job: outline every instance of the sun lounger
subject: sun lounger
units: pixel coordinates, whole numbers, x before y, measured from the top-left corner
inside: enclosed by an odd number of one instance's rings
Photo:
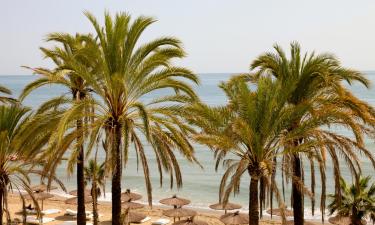
[[[61,212],[61,210],[57,209],[49,209],[42,211],[43,216],[44,215],[47,215],[56,214]]]
[[[148,221],[152,219],[149,217],[148,217],[144,218],[144,219],[139,222],[142,223],[143,223]]]
[[[169,219],[159,219],[157,220],[153,222],[152,221],[152,225],[165,225],[171,222],[170,221]]]
[[[54,218],[43,217],[42,220],[34,216],[27,216],[26,219],[26,223],[31,224],[45,224],[51,222],[55,220]]]
[[[65,215],[73,216],[77,216],[78,212],[74,210],[68,209],[66,209]],[[86,216],[88,216],[92,215],[92,212],[90,211],[86,211]]]

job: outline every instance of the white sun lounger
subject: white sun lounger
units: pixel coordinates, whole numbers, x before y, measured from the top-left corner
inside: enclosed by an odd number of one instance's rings
[[[51,222],[55,220],[54,218],[43,217],[42,220],[34,216],[27,216],[26,219],[26,223],[31,224],[45,224]]]
[[[57,209],[46,209],[48,210],[44,210],[43,209],[42,214],[45,215],[57,214],[61,212],[61,210]]]
[[[68,209],[66,209],[66,211],[65,215],[73,216],[77,216],[78,212],[74,210]],[[92,212],[90,211],[86,211],[86,216],[91,216],[92,214]]]
[[[164,219],[162,218],[157,220],[153,222],[152,221],[152,225],[165,225],[171,222],[170,221],[169,219]]]
[[[142,223],[143,223],[148,221],[152,219],[149,217],[148,217],[144,218],[144,219],[139,222]]]

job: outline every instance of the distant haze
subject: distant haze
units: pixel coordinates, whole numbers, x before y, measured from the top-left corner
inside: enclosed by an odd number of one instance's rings
[[[234,72],[247,71],[250,63],[255,57],[266,51],[271,51],[273,43],[278,43],[286,49],[291,41],[297,40],[301,45],[304,51],[331,52],[340,58],[343,65],[360,70],[370,70],[375,69],[375,0],[317,0],[313,1],[293,0],[267,0],[263,1],[241,0],[135,0],[131,1],[119,0],[44,0],[1,0],[0,13],[0,74],[7,75],[30,74],[30,71],[23,69],[20,65],[52,67],[52,62],[43,59],[38,47],[47,45],[43,40],[48,32],[68,32],[73,34],[77,32],[93,32],[92,27],[83,14],[85,10],[92,12],[102,24],[104,11],[108,10],[112,14],[122,11],[128,12],[134,17],[140,15],[153,16],[159,20],[145,32],[142,40],[150,40],[156,37],[170,35],[175,36],[182,40],[188,55],[185,59],[176,62],[180,65],[190,68],[198,73],[215,72]]]

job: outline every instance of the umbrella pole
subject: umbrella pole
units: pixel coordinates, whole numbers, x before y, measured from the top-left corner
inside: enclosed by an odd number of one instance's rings
[[[227,210],[225,208],[225,214],[227,214]]]

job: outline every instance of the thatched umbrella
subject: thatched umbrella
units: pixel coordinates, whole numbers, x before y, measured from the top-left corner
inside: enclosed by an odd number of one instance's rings
[[[337,216],[331,217],[327,220],[332,224],[339,225],[350,225],[351,223],[351,218],[349,217],[342,216],[337,215]],[[368,223],[364,220],[361,220],[362,224],[365,225]]]
[[[91,196],[91,190],[89,189],[85,189],[84,191],[84,195],[87,196]],[[74,196],[78,196],[78,190],[72,190],[74,191],[70,191],[69,194]]]
[[[175,218],[187,217],[191,217],[197,215],[197,212],[193,210],[188,209],[178,208],[177,209],[176,205],[174,209],[165,210],[163,211],[163,215],[174,218],[174,222],[175,222]]]
[[[65,202],[67,204],[74,205],[78,205],[78,199],[77,197],[73,197],[73,198],[66,199]],[[86,196],[84,200],[85,200],[85,204],[92,203],[93,200],[92,197],[88,196]]]
[[[193,218],[189,218],[185,220],[181,220],[173,223],[172,225],[207,225],[209,224],[203,221],[196,220]]]
[[[282,216],[281,211],[281,209],[279,208],[275,208],[277,209],[272,209],[272,212],[271,209],[268,209],[266,212],[271,215],[272,218],[272,215],[278,216]],[[288,209],[284,209],[285,216],[288,217],[292,217],[294,216],[293,211]]]
[[[43,211],[43,201],[46,199],[54,197],[54,195],[46,192],[36,192],[32,194],[32,196],[28,194],[23,196],[25,197],[24,198],[29,200],[33,200],[33,198],[37,201],[41,200],[42,204],[41,210],[42,209]]]
[[[240,214],[239,211],[237,211],[233,213],[229,213],[224,215],[220,217],[220,221],[227,225],[234,225],[247,224],[249,223],[249,219],[248,215],[244,214]]]
[[[213,204],[209,206],[211,209],[218,210],[224,210],[225,212],[225,214],[227,214],[227,210],[233,210],[242,208],[242,206],[238,204],[230,203],[229,202],[225,204],[221,203],[219,203]]]
[[[130,209],[135,209],[144,208],[144,205],[139,203],[133,202],[129,200],[130,201],[126,201],[121,203],[122,207]]]
[[[159,202],[166,205],[174,206],[178,206],[178,207],[189,204],[191,201],[187,199],[176,197],[178,196],[174,195],[170,198],[168,198],[160,200]]]
[[[31,190],[35,192],[44,192],[44,191],[57,189],[58,188],[54,186],[50,186],[49,190],[48,187],[48,186],[44,184],[39,184],[41,185],[36,185],[31,187]]]
[[[126,219],[128,222],[129,223],[139,223],[144,219],[146,218],[146,215],[139,213],[133,212],[129,212],[126,218]]]
[[[130,201],[134,201],[139,200],[142,198],[142,195],[135,193],[130,191],[130,189],[126,189],[126,191],[122,193],[121,194],[121,200],[126,202],[130,200]]]

